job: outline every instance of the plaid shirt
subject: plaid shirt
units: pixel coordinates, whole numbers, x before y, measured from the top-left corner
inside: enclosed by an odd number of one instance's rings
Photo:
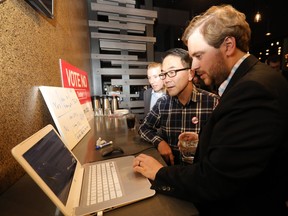
[[[192,88],[193,89],[190,101],[184,106],[180,103],[177,97],[172,97],[168,95],[164,95],[158,99],[152,110],[148,113],[143,122],[140,126],[138,132],[141,137],[147,141],[151,143],[157,148],[159,143],[164,140],[168,143],[173,151],[174,152],[175,150],[179,152],[177,145],[178,141],[178,137],[180,133],[186,131],[195,132],[199,133],[201,127],[208,119],[210,115],[217,103],[219,96],[216,95],[201,89]]]

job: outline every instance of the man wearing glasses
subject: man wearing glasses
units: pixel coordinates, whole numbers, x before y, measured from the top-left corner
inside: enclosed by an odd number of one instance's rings
[[[182,164],[182,160],[181,155],[177,146],[178,140],[178,136],[183,132],[189,131],[198,133],[201,127],[208,119],[214,107],[216,106],[218,100],[218,96],[198,88],[192,82],[195,72],[190,69],[191,68],[192,60],[186,50],[177,48],[166,51],[162,61],[162,69],[159,76],[163,81],[166,88],[167,94],[159,99],[145,118],[138,131],[141,137],[147,141],[152,143],[158,150],[168,165],[178,164]]]

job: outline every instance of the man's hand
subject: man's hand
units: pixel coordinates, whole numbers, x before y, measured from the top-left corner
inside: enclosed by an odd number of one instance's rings
[[[152,157],[145,154],[140,154],[134,159],[133,164],[133,170],[136,172],[140,173],[144,176],[152,180],[154,180],[157,172],[159,171],[159,169],[163,167],[163,165],[155,159]]]
[[[173,165],[174,165],[174,156],[170,147],[168,143],[164,141],[161,141],[158,146],[158,150],[161,155],[164,159],[166,163]]]

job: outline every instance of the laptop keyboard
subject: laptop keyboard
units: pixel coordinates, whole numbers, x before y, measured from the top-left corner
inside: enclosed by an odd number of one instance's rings
[[[120,197],[122,197],[122,191],[120,185],[118,176],[116,170],[115,165],[116,164],[112,161],[108,162],[104,162],[100,164],[96,164],[89,167],[89,173],[88,190],[87,205],[89,205],[99,203]]]

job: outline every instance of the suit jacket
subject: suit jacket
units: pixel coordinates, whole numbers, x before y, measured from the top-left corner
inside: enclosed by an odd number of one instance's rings
[[[152,89],[153,88],[148,88],[148,89],[144,91],[144,116],[146,116],[150,110],[151,99]]]
[[[200,215],[230,215],[234,216],[239,215],[288,215],[288,208],[284,205],[287,199],[288,175],[288,136],[287,132],[288,114],[288,88],[287,81],[279,74],[272,70],[266,65],[260,62],[254,56],[250,55],[239,66],[220,99],[218,106],[214,110],[210,118],[201,131],[194,164],[184,167],[164,167],[159,170],[153,183],[153,187],[159,192],[179,197],[193,202],[199,211]]]

